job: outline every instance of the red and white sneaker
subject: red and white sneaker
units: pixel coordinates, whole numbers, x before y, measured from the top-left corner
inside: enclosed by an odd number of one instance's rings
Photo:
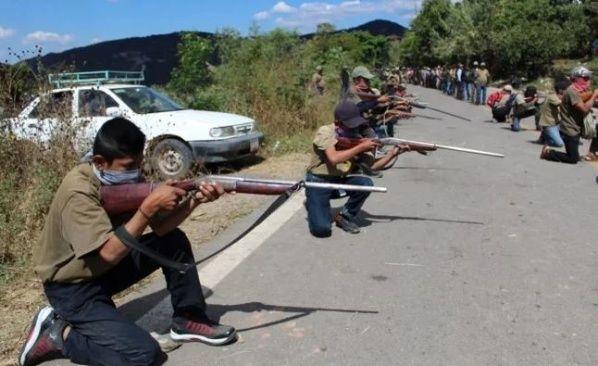
[[[223,345],[228,343],[236,337],[236,332],[235,328],[226,325],[222,325],[212,321],[206,317],[193,317],[193,319],[182,319],[173,321],[170,334],[171,338],[176,341],[199,341],[211,345]]]
[[[34,318],[27,337],[26,342],[21,350],[18,361],[20,366],[32,366],[48,360],[62,357],[62,350],[63,346],[62,333],[66,325],[65,321],[57,317],[52,307],[48,306],[41,309]]]

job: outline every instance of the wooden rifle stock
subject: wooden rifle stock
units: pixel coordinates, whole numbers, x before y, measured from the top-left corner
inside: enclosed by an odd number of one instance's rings
[[[140,183],[105,186],[100,187],[100,195],[101,203],[103,207],[109,215],[117,215],[136,210],[147,196],[156,188],[161,184],[147,181],[146,183]],[[266,195],[279,195],[293,189],[293,184],[248,182],[228,180],[224,181],[217,181],[221,184],[226,192],[234,191],[240,193],[244,193]],[[190,192],[198,189],[202,180],[183,180],[172,185]]]

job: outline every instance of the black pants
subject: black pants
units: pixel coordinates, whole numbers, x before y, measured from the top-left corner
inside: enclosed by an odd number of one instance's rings
[[[598,153],[598,137],[594,137],[596,138],[593,138],[590,145],[589,152],[594,153],[594,154]]]
[[[159,361],[163,356],[157,342],[144,330],[122,315],[116,308],[111,296],[131,286],[161,267],[156,262],[136,251],[132,252],[107,273],[101,277],[87,282],[70,284],[58,283],[48,283],[44,285],[45,292],[56,313],[69,323],[71,330],[64,344],[63,354],[74,363],[90,365],[152,365]],[[169,268],[162,268],[174,311],[173,317],[180,317],[184,312],[205,313],[205,303],[197,271],[192,269],[183,274]],[[185,234],[179,228],[162,237],[152,234],[143,235],[141,241],[152,239],[147,245],[170,259],[188,262],[194,261],[190,244]]]
[[[561,136],[565,145],[566,153],[560,152],[561,151],[550,150],[544,159],[548,160],[555,161],[572,164],[576,164],[580,161],[579,149],[580,135],[573,136],[569,136],[561,132]]]

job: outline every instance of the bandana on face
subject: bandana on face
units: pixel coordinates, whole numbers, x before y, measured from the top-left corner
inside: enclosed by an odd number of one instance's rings
[[[120,171],[114,170],[98,170],[95,165],[92,164],[93,169],[94,173],[103,185],[114,185],[130,183],[138,183],[140,176],[140,169],[136,169]]]
[[[585,79],[581,77],[579,77],[574,79],[572,83],[572,87],[578,92],[582,93],[588,90],[590,86],[590,79]]]

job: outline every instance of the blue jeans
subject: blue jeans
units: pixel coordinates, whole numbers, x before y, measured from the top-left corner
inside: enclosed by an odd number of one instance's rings
[[[564,145],[563,139],[562,139],[560,134],[559,127],[557,126],[550,126],[548,127],[543,127],[542,130],[542,136],[547,144],[554,147],[563,147]]]
[[[477,87],[476,104],[482,104],[482,105],[486,103],[486,93],[487,87],[484,85],[478,85]]]
[[[465,90],[464,92],[465,96],[465,100],[471,100],[473,97],[474,90],[474,86],[473,83],[467,82],[465,84]]]
[[[563,133],[561,136],[563,140],[565,147],[566,152],[564,153],[560,151],[550,150],[545,158],[547,160],[556,161],[571,164],[576,164],[580,161],[579,149],[580,135],[573,136],[569,136]]]
[[[111,298],[115,294],[131,286],[161,267],[158,263],[136,251],[133,251],[108,272],[100,277],[82,283],[44,283],[44,291],[56,313],[71,326],[71,330],[64,343],[63,354],[73,362],[78,364],[95,365],[153,365],[160,362],[163,356],[160,347],[150,334],[118,311]],[[174,310],[173,318],[182,318],[185,313],[205,314],[205,303],[197,272],[194,267],[183,274],[169,268],[162,268]],[[189,263],[194,261],[191,246],[185,234],[180,229],[176,229],[160,238],[154,234],[143,235],[140,241],[153,239],[145,244],[170,259]]]
[[[515,132],[519,132],[521,130],[520,121],[521,120],[519,117],[515,116],[513,116],[513,120],[511,126],[511,130]]]
[[[330,189],[306,188],[306,205],[308,216],[308,223],[310,232],[316,237],[327,237],[331,235],[331,225],[332,221],[330,200],[333,198],[338,198],[338,191]],[[305,181],[312,182],[348,184],[366,186],[372,186],[373,182],[370,178],[362,176],[336,177],[323,177],[307,173]],[[346,191],[349,198],[340,213],[345,216],[351,218],[357,215],[370,192],[358,191]]]

